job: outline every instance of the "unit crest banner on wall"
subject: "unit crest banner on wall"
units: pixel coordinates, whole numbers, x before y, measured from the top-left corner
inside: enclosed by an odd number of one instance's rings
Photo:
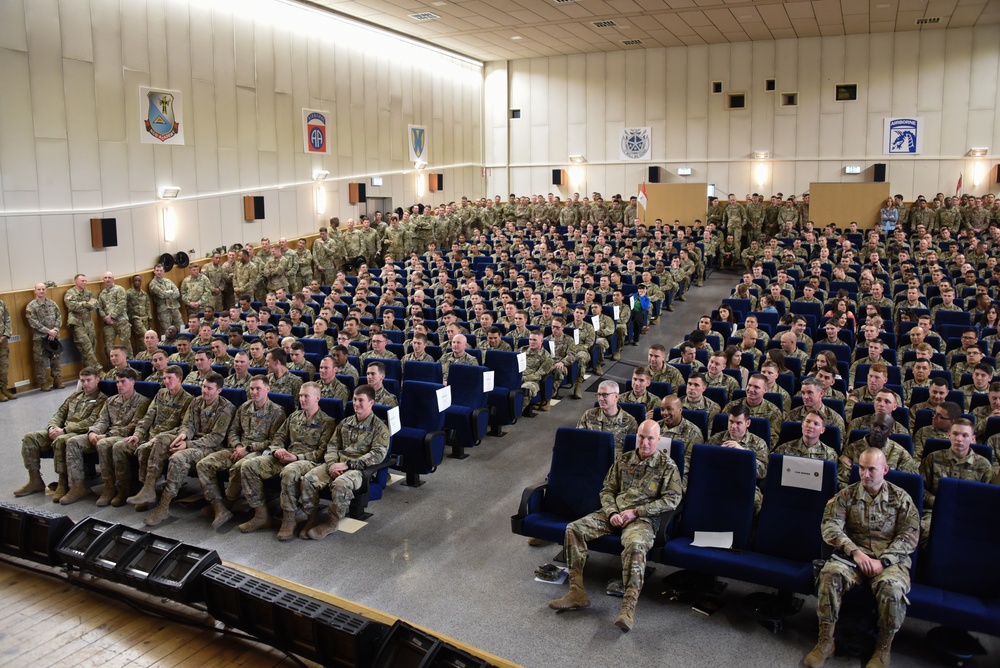
[[[331,117],[329,112],[302,108],[303,126],[304,152],[308,154],[330,154],[329,142]]]
[[[620,160],[637,161],[647,161],[651,159],[651,127],[632,127],[623,129],[619,147]]]
[[[426,126],[408,125],[408,137],[409,155],[410,161],[428,163],[427,130]]]
[[[884,130],[883,153],[889,155],[917,155],[922,153],[923,127],[922,119],[917,117],[884,118]]]
[[[182,121],[183,111],[182,95],[180,91],[139,87],[139,110],[141,143],[158,144],[184,145],[184,125]]]

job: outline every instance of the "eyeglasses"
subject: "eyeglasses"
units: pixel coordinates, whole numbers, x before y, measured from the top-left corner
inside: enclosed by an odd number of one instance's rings
[[[596,394],[598,398],[607,398],[613,396],[617,396],[619,393],[612,392],[608,393],[600,393],[600,392]]]

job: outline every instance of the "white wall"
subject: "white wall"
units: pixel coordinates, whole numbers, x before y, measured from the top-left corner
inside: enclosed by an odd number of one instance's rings
[[[443,201],[481,190],[482,78],[480,67],[399,42],[380,44],[368,36],[338,28],[314,12],[256,0],[208,3],[197,0],[4,0],[0,5],[0,237],[0,291],[25,288],[47,278],[63,284],[79,271],[94,277],[109,269],[119,275],[149,268],[160,253],[194,249],[199,257],[221,243],[315,232],[321,217],[315,214],[313,169],[329,169],[327,217],[357,215],[358,208],[348,204],[347,181],[367,181],[369,175],[386,174],[383,187],[367,189],[370,196],[391,196],[396,207],[418,199],[404,136],[409,123],[428,125],[430,172],[444,173],[445,191],[423,201]],[[139,143],[138,86],[174,88],[183,92],[186,146],[156,146]],[[301,108],[325,109],[333,113],[332,155],[318,158],[302,151]],[[164,185],[180,186],[182,199],[174,203],[178,225],[177,242],[164,243],[156,191]],[[89,218],[102,216],[118,218],[119,247],[102,251],[91,249]],[[242,221],[242,194],[264,194],[267,219],[248,224]]]
[[[520,60],[487,64],[485,88],[486,164],[500,166],[510,163],[509,172],[497,167],[487,186],[488,193],[634,193],[652,163],[665,167],[664,182],[714,182],[720,192],[801,193],[814,181],[871,181],[870,165],[885,161],[892,190],[907,197],[953,190],[961,172],[966,192],[998,190],[990,172],[1000,159],[1000,125],[998,79],[1000,48],[995,25],[978,29],[934,30],[610,52]],[[925,122],[923,153],[919,159],[882,156],[883,117],[918,114]],[[624,126],[652,127],[652,162],[622,164],[616,145]],[[581,154],[587,158],[583,182],[559,188],[550,184],[552,168],[567,168],[570,154]],[[724,95],[709,95],[711,81],[723,81],[724,91],[747,91],[749,110],[726,111]],[[970,147],[990,146],[992,156],[982,161],[984,175],[979,188],[972,186],[976,161],[965,157]],[[836,102],[833,87],[840,83],[858,83],[858,101]],[[763,182],[757,182],[754,150],[771,151]],[[798,92],[799,102],[795,108],[778,106],[780,92]],[[859,164],[866,170],[861,176],[844,175],[844,165]],[[508,135],[506,109],[521,109],[521,119],[511,120]],[[776,78],[777,92],[764,92],[766,78]],[[691,177],[677,177],[676,167],[692,167]]]

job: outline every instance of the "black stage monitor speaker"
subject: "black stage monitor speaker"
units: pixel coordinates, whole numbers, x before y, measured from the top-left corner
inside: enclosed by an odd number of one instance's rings
[[[873,182],[886,182],[886,163],[875,163],[873,166]]]
[[[648,170],[648,183],[661,183],[661,168],[658,166],[650,166]]]
[[[41,563],[54,566],[63,562],[57,551],[58,546],[74,525],[73,521],[68,517],[43,510],[25,507],[12,503],[0,503],[0,552]]]
[[[197,602],[202,599],[203,591],[201,577],[205,570],[222,561],[216,551],[202,548],[187,544],[179,544],[163,556],[148,577],[148,590],[176,601],[188,603]]]

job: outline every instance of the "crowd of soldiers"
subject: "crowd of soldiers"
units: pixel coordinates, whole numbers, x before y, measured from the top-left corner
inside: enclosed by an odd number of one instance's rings
[[[528,403],[551,374],[557,389],[575,364],[579,368],[572,398],[580,398],[584,369],[603,375],[604,354],[638,341],[662,310],[671,310],[712,266],[745,270],[733,296],[751,302],[750,311],[780,315],[780,330],[772,331],[751,314],[738,324],[727,304],[701,319],[674,351],[653,344],[625,394],[610,380],[598,388],[598,407],[585,412],[578,426],[613,432],[619,454],[627,433],[707,443],[755,451],[761,481],[770,452],[836,461],[844,496],[858,488],[848,484],[852,467],[860,462],[865,490],[883,490],[882,466],[924,474],[926,490],[922,535],[928,534],[937,481],[947,476],[991,481],[999,471],[971,448],[990,416],[1000,416],[1000,385],[988,356],[997,346],[1000,223],[993,197],[901,204],[892,230],[854,237],[860,226],[815,228],[808,218],[808,199],[749,196],[744,203],[711,201],[705,222],[643,225],[636,216],[635,199],[605,202],[596,192],[591,198],[523,197],[424,207],[324,227],[313,244],[261,241],[213,257],[177,286],[157,266],[146,295],[137,276],[127,292],[106,273],[98,298],[87,290],[81,275],[66,298],[68,321],[84,359],[96,349],[92,313],[101,320],[111,372],[88,363],[78,391],[52,420],[48,431],[25,436],[24,459],[30,480],[17,494],[41,491],[38,452],[51,447],[57,455],[57,500],[70,503],[86,495],[79,472],[80,452],[98,451],[106,489],[97,503],[152,508],[147,523],[162,522],[186,472],[195,465],[216,527],[230,520],[233,503],[242,495],[255,514],[240,530],[255,531],[270,522],[260,481],[281,477],[282,540],[295,536],[297,511],[309,518],[298,534],[318,538],[333,530],[350,500],[355,470],[384,456],[385,427],[364,405],[396,401],[383,387],[386,331],[402,330],[409,341],[408,360],[451,363],[476,363],[465,346],[525,352],[523,388]],[[121,397],[129,397],[127,359],[149,359],[163,389],[149,408],[136,399],[130,435],[125,406],[114,421],[85,378],[114,377]],[[46,343],[58,335],[62,315],[40,284],[27,312],[35,337],[35,358],[41,389],[59,386],[58,364]],[[941,383],[937,360],[946,343],[935,336],[935,315],[942,310],[972,312],[974,323],[946,358],[954,380]],[[368,383],[354,391],[356,421],[332,426],[314,406],[320,396],[351,397],[335,375],[363,373]],[[619,627],[631,628],[641,578],[634,578],[643,542],[629,541],[630,590]],[[833,355],[811,354],[814,342],[854,341],[860,342],[845,376]],[[683,409],[728,415],[725,430],[707,434],[683,417]],[[297,397],[299,410],[283,421],[266,398],[276,387]],[[796,302],[820,303],[825,311],[822,338],[791,306]],[[295,328],[329,345],[317,369],[305,358]],[[836,620],[836,601],[821,612],[821,639],[810,665],[833,652],[825,637]],[[605,521],[571,537],[578,547],[593,530],[619,530],[637,518],[606,511]],[[334,485],[334,501],[324,525],[316,520],[319,490]],[[245,388],[250,399],[237,410],[217,393],[224,386]],[[132,495],[124,466],[137,456],[143,488]],[[873,547],[846,554],[870,577],[876,569],[859,563],[880,556]],[[903,616],[897,609],[883,628],[882,659]],[[793,394],[778,382],[793,357],[800,361]],[[780,425],[787,419],[801,424],[801,437],[779,444]],[[911,377],[898,389],[886,383],[897,360]],[[647,428],[620,407],[620,401],[644,405]],[[201,384],[202,396],[184,401],[181,381]],[[951,448],[922,453],[928,438],[948,438]],[[831,425],[840,428],[839,452],[821,438]],[[558,609],[582,607],[579,576],[571,576],[576,597]],[[963,405],[946,400],[968,373]],[[893,351],[879,337],[890,332],[909,342]],[[672,392],[661,397],[648,392],[650,382],[669,382]],[[912,454],[893,440],[894,434],[912,434],[915,446]],[[915,430],[919,410],[932,409],[932,425]],[[749,428],[757,416],[770,422],[763,437]],[[707,398],[707,388],[724,388],[724,404]],[[994,463],[1000,460],[1000,435],[990,435]],[[905,424],[892,417],[899,405],[911,409]],[[909,401],[916,387],[928,389],[926,402]],[[196,369],[184,380],[176,363],[191,363]],[[823,403],[829,397],[844,401],[843,413]],[[688,469],[662,490],[685,485]],[[225,491],[216,482],[221,470],[230,471]],[[221,364],[233,369],[225,379],[211,370]],[[855,382],[859,364],[868,365],[866,380]],[[833,291],[830,286],[852,282],[858,289]],[[167,482],[156,501],[156,482],[165,473]],[[288,370],[309,371],[305,384]],[[248,374],[250,367],[266,367],[267,375]],[[664,513],[677,504],[672,500],[656,506]],[[972,411],[977,393],[989,401]],[[158,346],[177,345],[170,357]]]

